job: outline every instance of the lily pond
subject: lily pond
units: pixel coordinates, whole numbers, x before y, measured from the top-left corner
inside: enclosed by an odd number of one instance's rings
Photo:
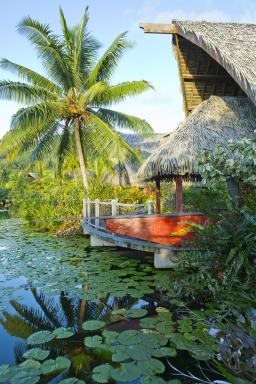
[[[153,256],[149,254],[114,248],[90,248],[88,239],[84,236],[60,238],[44,234],[33,233],[18,221],[7,218],[0,220],[0,290],[0,383],[22,384],[45,383],[79,384],[86,383],[141,383],[145,384],[214,382],[221,379],[213,360],[218,350],[218,343],[215,337],[208,336],[217,326],[205,320],[209,316],[207,308],[195,308],[190,310],[171,295],[175,272],[154,270],[153,265]]]

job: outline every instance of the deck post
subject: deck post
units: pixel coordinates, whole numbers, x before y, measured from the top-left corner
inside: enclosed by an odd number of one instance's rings
[[[153,201],[151,200],[150,199],[147,203],[148,211],[148,215],[154,214],[153,213]]]
[[[114,200],[111,200],[112,216],[117,216],[118,212],[117,200],[116,199],[112,199]]]
[[[182,177],[181,175],[177,175],[176,178],[176,212],[179,213],[183,212],[183,199],[182,182]]]
[[[87,202],[87,220],[89,224],[91,221],[91,217],[90,219],[91,215],[91,201],[88,197]]]
[[[161,195],[160,182],[160,178],[157,178],[156,181],[156,194],[155,192],[156,198],[156,213],[159,214],[161,213]]]
[[[100,223],[100,218],[99,220],[100,214],[100,201],[99,199],[95,199],[95,218],[96,216],[95,221],[95,227],[98,228]]]

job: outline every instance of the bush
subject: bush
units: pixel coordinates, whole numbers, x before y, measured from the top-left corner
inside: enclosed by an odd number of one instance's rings
[[[143,191],[136,187],[125,188],[108,184],[95,185],[86,193],[80,180],[55,178],[47,176],[34,180],[21,173],[8,183],[13,204],[11,211],[12,215],[17,216],[28,221],[29,225],[36,230],[45,231],[56,231],[60,226],[60,221],[34,222],[32,220],[37,220],[79,217],[81,216],[83,198],[89,197],[93,200],[97,198],[103,201],[108,201],[115,199],[122,203],[143,203],[149,198]],[[78,227],[79,222],[74,222],[66,221],[61,224],[61,228],[73,226]]]

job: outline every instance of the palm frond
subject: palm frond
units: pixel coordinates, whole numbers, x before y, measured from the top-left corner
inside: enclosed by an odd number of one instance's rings
[[[51,126],[49,123],[49,127],[46,132],[45,132],[39,137],[35,138],[36,143],[34,145],[35,147],[31,155],[31,160],[32,162],[39,159],[42,159],[43,156],[48,153],[48,154],[52,152],[55,148],[59,138],[57,131],[58,127],[58,122],[56,125],[55,121]],[[20,150],[20,152],[22,152],[30,148],[23,145]],[[31,145],[33,145],[31,139],[30,141]]]
[[[86,90],[82,96],[82,102],[85,104],[89,104],[94,103],[94,100],[100,98],[102,94],[104,94],[109,88],[108,84],[107,83],[103,81],[99,81],[92,85]]]
[[[98,151],[98,153],[105,153],[105,155],[114,158],[128,158],[135,155],[136,156],[135,152],[132,147],[129,146],[121,136],[110,124],[103,120],[98,116],[96,112],[91,111],[89,116],[90,124],[86,126],[88,136],[87,145],[90,146]]]
[[[109,109],[99,108],[97,112],[98,116],[105,121],[106,121],[110,124],[121,129],[129,129],[139,134],[150,136],[148,135],[153,135],[154,132],[152,128],[146,121],[131,115],[122,113],[117,111],[114,111]]]
[[[19,82],[15,82],[7,80],[2,80],[0,83],[0,99],[3,99],[25,104],[37,103],[41,101],[53,100],[57,100],[57,95],[51,92],[44,88]]]
[[[30,83],[35,86],[44,88],[51,92],[59,94],[61,94],[62,91],[60,87],[45,77],[34,71],[28,68],[18,64],[12,62],[4,58],[0,61],[0,68],[7,70],[12,73],[16,75],[23,80],[24,80]]]
[[[18,31],[24,35],[30,40],[37,50],[45,68],[52,79],[66,89],[68,89],[73,86],[72,72],[69,64],[67,56],[65,52],[63,44],[60,40],[57,35],[53,34],[48,25],[44,25],[33,19],[29,17],[25,17],[18,25]]]
[[[105,105],[109,106],[113,104],[113,103],[117,103],[125,100],[129,97],[141,94],[148,90],[153,89],[152,85],[148,82],[144,80],[139,80],[141,81],[136,81],[124,82],[108,88],[105,93],[101,94],[98,98],[96,96],[93,103],[96,105]]]
[[[132,44],[126,38],[126,32],[125,32],[117,36],[117,37],[106,51],[98,62],[95,67],[90,74],[87,80],[87,85],[89,86],[93,84],[97,81],[108,81],[114,70],[117,66],[119,61],[126,50],[132,47]]]
[[[66,48],[69,52],[71,55],[72,51],[72,47],[70,39],[70,32],[68,28],[65,16],[61,7],[59,8],[60,14],[60,18],[63,35],[65,40]]]
[[[18,128],[18,127],[25,130],[32,129],[38,127],[40,127],[46,123],[44,122],[55,120],[53,119],[61,120],[65,111],[65,105],[61,102],[44,102],[46,103],[41,103],[25,108],[21,108],[13,117],[11,121],[11,130]]]

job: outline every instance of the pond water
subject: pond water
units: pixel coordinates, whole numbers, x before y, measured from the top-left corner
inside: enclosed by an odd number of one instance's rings
[[[171,340],[177,326],[186,333],[191,325],[173,315],[171,305],[166,294],[166,287],[171,287],[174,272],[166,271],[156,271],[153,267],[153,256],[149,254],[114,248],[91,248],[86,237],[57,238],[49,235],[34,233],[24,227],[19,221],[3,218],[0,223],[0,362],[0,383],[58,383],[94,383],[99,382],[164,383],[177,379],[187,383],[195,380],[181,378],[170,365],[182,370],[191,371],[202,377],[197,361]],[[196,353],[208,352],[202,344],[200,351],[192,351],[197,358]],[[65,359],[56,362],[56,358],[61,356]],[[44,331],[32,337],[31,334]],[[33,350],[30,354],[24,355],[29,350]],[[67,381],[68,376],[75,378]],[[12,371],[8,366],[15,366]],[[169,382],[176,384],[180,381]]]

